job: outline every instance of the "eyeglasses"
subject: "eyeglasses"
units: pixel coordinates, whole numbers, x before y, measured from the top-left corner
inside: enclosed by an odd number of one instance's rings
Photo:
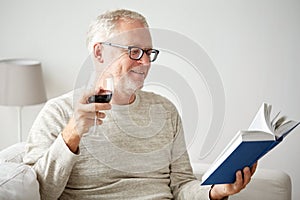
[[[109,45],[109,46],[121,48],[126,49],[128,50],[128,54],[130,59],[135,60],[140,60],[144,54],[145,52],[148,57],[149,57],[149,61],[152,62],[154,62],[156,60],[159,53],[159,50],[153,49],[145,49],[145,50],[139,47],[133,46],[128,46],[117,44],[106,42],[100,42],[100,44]]]

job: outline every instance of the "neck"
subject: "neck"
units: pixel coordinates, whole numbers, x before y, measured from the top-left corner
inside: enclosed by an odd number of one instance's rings
[[[135,93],[128,94],[124,93],[115,92],[114,91],[113,96],[111,103],[113,104],[122,105],[128,105],[134,102],[134,101],[136,97]]]

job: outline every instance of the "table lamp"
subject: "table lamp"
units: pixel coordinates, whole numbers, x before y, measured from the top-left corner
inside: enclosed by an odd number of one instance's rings
[[[9,106],[13,106],[17,108],[18,116],[18,138],[20,143],[22,140],[22,108],[25,106],[40,104],[47,100],[45,90],[42,74],[41,64],[39,61],[27,59],[5,59],[0,61],[0,105]]]

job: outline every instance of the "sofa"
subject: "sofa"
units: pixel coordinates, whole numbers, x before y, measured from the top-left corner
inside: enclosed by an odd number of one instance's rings
[[[40,199],[39,190],[39,185],[34,170],[30,167],[22,163],[22,159],[24,152],[25,143],[17,143],[1,151],[0,152],[0,200],[4,199],[7,200],[33,200]],[[239,199],[246,200],[291,200],[291,180],[288,174],[278,170],[264,169],[258,168],[249,185],[244,190],[237,194],[230,197],[231,200],[235,200]],[[206,171],[209,166],[210,165],[198,163],[191,163],[195,174],[200,179],[202,174]]]

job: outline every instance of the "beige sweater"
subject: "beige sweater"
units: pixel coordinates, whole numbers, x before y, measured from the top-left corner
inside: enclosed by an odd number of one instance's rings
[[[29,134],[24,162],[33,166],[37,173],[40,186],[41,199],[102,199],[106,200],[121,199],[209,199],[209,187],[202,187],[193,175],[185,145],[181,120],[175,107],[166,99],[156,94],[139,91],[134,103],[124,106],[113,105],[111,110],[106,112],[107,117],[102,125],[90,129],[89,133],[85,134],[81,141],[78,154],[73,154],[64,143],[61,135],[62,131],[73,114],[73,101],[74,93],[72,92],[48,101],[38,116]]]

